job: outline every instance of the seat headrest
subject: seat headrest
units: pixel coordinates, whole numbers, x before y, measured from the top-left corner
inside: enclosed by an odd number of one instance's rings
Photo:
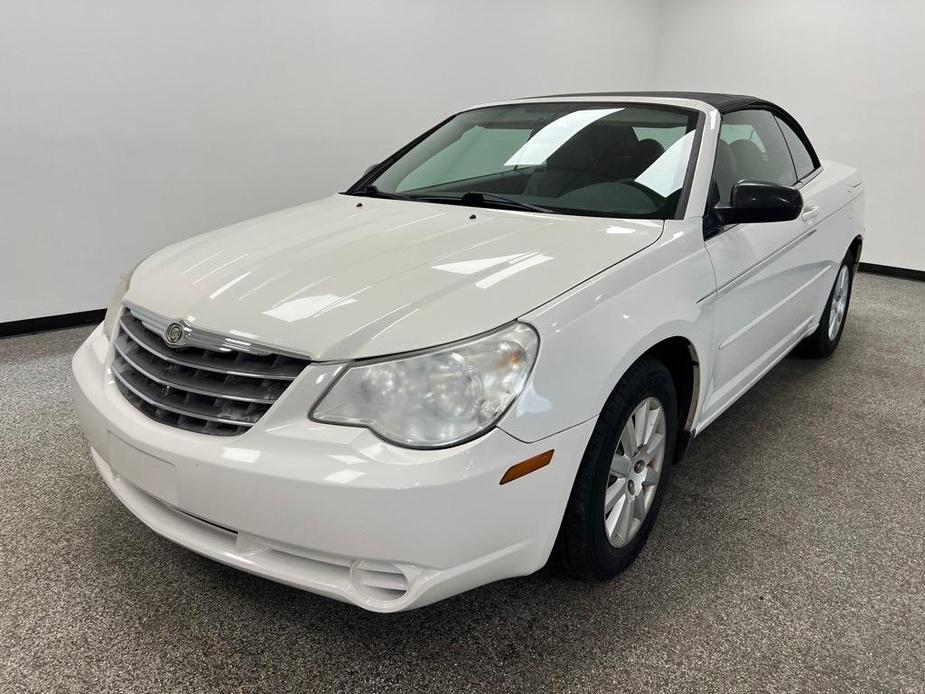
[[[737,171],[736,161],[733,155],[730,145],[723,140],[719,140],[717,146],[715,157],[714,170],[714,180],[718,188],[719,195],[722,200],[728,200],[730,196],[732,187],[739,179]]]
[[[633,163],[634,175],[638,176],[646,170],[660,157],[664,154],[665,150],[663,146],[657,141],[649,137],[638,142],[633,151]]]

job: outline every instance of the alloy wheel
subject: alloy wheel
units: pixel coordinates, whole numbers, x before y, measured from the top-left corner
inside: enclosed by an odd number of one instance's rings
[[[847,265],[842,265],[836,279],[832,299],[830,310],[828,330],[828,337],[830,341],[835,339],[840,329],[844,319],[847,307],[849,288],[849,270]]]
[[[652,505],[664,462],[666,446],[666,419],[662,403],[657,398],[648,397],[634,408],[625,425],[614,453],[605,493],[604,514],[604,528],[609,541],[614,547],[624,547],[636,536]]]

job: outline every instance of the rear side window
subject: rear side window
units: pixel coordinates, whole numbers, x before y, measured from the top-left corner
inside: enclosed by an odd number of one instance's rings
[[[787,123],[779,118],[777,118],[778,123],[782,131],[792,156],[798,179],[802,179],[815,169],[812,157],[801,139]]]
[[[763,110],[743,110],[724,115],[720,131],[714,168],[714,178],[720,203],[729,203],[732,187],[741,180],[750,179],[792,186],[797,180],[796,171],[786,142],[773,114]]]

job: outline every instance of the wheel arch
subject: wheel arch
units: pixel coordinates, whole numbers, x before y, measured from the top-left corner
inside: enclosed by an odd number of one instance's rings
[[[863,238],[861,234],[858,234],[852,241],[849,247],[849,251],[851,252],[853,260],[853,271],[856,275],[860,261],[863,245]]]
[[[676,389],[678,406],[678,421],[681,429],[689,433],[692,429],[700,390],[700,361],[694,344],[685,337],[677,336],[662,340],[646,350],[642,356],[652,356],[662,362],[671,374]]]

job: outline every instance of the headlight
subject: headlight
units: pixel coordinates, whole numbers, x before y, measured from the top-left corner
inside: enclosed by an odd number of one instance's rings
[[[496,423],[523,389],[536,358],[540,341],[534,329],[524,323],[515,323],[489,335],[408,356],[349,367],[310,414],[312,418],[321,422],[364,426],[390,442],[414,448],[439,448],[463,442],[484,432]]]
[[[127,292],[133,275],[137,265],[131,271],[122,274],[118,285],[111,296],[109,304],[107,308],[103,324],[103,330],[106,338],[111,340],[115,323],[119,316],[122,300]]]

